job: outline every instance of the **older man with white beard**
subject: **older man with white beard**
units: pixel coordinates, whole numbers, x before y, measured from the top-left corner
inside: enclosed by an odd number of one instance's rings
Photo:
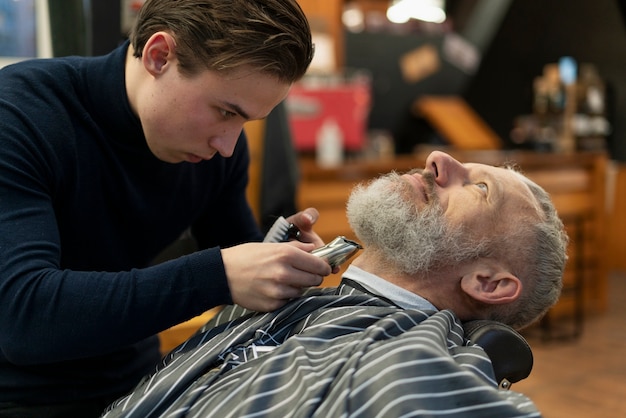
[[[491,363],[483,350],[464,339],[462,322],[477,319],[492,319],[520,329],[540,318],[559,297],[566,258],[567,236],[547,193],[518,172],[508,168],[461,163],[441,152],[432,152],[424,169],[400,175],[395,172],[356,187],[347,204],[348,221],[365,248],[345,272],[338,288],[309,289],[276,312],[260,314],[235,306],[227,307],[194,336],[165,357],[163,365],[133,391],[110,408],[106,417],[184,416],[188,417],[227,416],[432,416],[482,417],[540,416],[531,401],[519,393],[499,390]]]
[[[568,240],[562,224],[547,193],[526,177],[511,168],[494,167],[481,164],[461,164],[447,154],[435,151],[427,159],[425,169],[401,175],[391,173],[368,184],[356,186],[346,206],[350,225],[365,247],[364,253],[351,264],[409,292],[412,298],[422,297],[439,309],[451,309],[461,320],[482,319],[498,320],[518,329],[524,328],[542,316],[557,300],[560,294]]]

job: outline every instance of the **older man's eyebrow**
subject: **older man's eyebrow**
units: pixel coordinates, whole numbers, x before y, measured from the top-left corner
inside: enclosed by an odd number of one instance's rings
[[[495,173],[487,169],[484,166],[476,164],[470,164],[469,170],[471,179],[474,181],[485,181],[489,186],[488,201],[493,202],[500,202],[503,200],[504,196],[503,184],[499,177],[495,175]],[[500,170],[504,173],[506,169],[499,167],[494,167],[499,170]]]

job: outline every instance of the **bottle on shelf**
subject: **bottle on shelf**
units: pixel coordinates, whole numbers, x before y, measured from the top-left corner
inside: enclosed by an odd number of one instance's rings
[[[332,118],[327,118],[319,129],[316,135],[316,161],[318,166],[328,168],[340,166],[343,162],[344,156],[344,146],[343,135],[340,127],[336,120]]]

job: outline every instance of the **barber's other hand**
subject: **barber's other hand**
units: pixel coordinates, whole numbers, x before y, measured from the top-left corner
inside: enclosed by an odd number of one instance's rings
[[[309,207],[287,218],[288,222],[292,223],[298,227],[301,233],[298,241],[315,244],[315,248],[319,248],[325,244],[319,235],[313,231],[313,226],[317,221],[319,217],[319,213],[316,208]],[[338,273],[340,270],[339,265],[332,270],[332,273]]]
[[[290,299],[300,296],[305,288],[321,285],[323,277],[331,274],[331,269],[327,262],[309,253],[316,245],[295,241],[287,243],[249,243],[227,248],[221,250],[224,265],[233,302],[248,309],[263,312],[275,310],[286,304]]]
[[[314,208],[306,208],[306,209],[288,217],[287,221],[298,227],[301,233],[299,240],[306,243],[313,243],[316,249],[317,248],[325,244],[318,234],[313,231],[313,226],[317,221],[319,217],[319,212]]]

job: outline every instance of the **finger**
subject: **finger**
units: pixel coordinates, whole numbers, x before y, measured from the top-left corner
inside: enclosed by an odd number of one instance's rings
[[[267,294],[261,300],[257,300],[261,306],[255,310],[261,309],[264,311],[275,310],[287,303],[289,301],[302,296],[304,290],[312,286],[298,287],[282,284],[274,284],[271,289],[267,289]]]
[[[288,245],[290,245],[308,253],[309,252],[316,248],[315,244],[308,242],[294,240],[286,243]]]
[[[319,218],[319,213],[317,209],[312,207],[309,207],[302,211],[302,213],[301,217],[303,222],[308,224],[311,227],[316,223]]]
[[[324,277],[320,275],[313,274],[305,272],[301,272],[300,274],[295,274],[281,281],[285,285],[287,285],[292,288],[300,290],[304,288],[315,287],[319,286],[322,282]]]
[[[291,300],[298,297],[302,296],[303,292],[307,288],[311,286],[301,287],[287,286],[283,286],[282,291],[282,295],[281,300]]]
[[[312,228],[319,218],[319,212],[314,207],[309,207],[289,217],[288,220],[293,223],[301,230],[307,232],[311,231]]]
[[[284,286],[274,287],[274,297],[269,297],[263,300],[260,304],[259,308],[255,309],[257,311],[272,311],[278,309],[286,304],[290,301],[297,298],[301,297],[304,291],[311,286],[303,287]]]
[[[233,292],[232,295],[234,303],[254,311],[263,312],[272,311],[281,307],[294,298],[301,296],[303,289],[291,286],[281,283],[277,280],[258,280],[256,289],[248,292]]]
[[[333,270],[326,260],[309,253],[317,246],[311,243],[294,242],[296,241],[288,243],[304,251],[303,252],[294,254],[289,264],[292,267],[296,269],[296,271],[288,273],[297,273],[297,270],[310,273],[321,276],[326,276],[332,273]]]
[[[314,248],[316,248],[320,247],[324,245],[324,242],[318,234],[311,230],[306,231],[301,229],[300,228],[300,233],[298,239],[301,242],[314,244]]]
[[[315,235],[320,242],[314,241],[316,240],[310,241],[309,240],[303,241],[289,241],[288,244],[293,246],[307,253],[309,253],[314,250],[324,245],[324,242],[316,235]],[[321,272],[318,274],[328,275]]]
[[[291,286],[298,289],[319,286],[323,281],[325,276],[331,273],[331,267],[323,260],[321,261],[325,264],[323,267],[324,274],[319,274],[293,267],[290,273],[276,277],[276,281],[283,285]]]

